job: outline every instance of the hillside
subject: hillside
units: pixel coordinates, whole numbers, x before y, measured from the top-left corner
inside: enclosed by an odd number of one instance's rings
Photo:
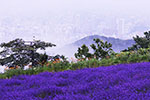
[[[57,73],[44,72],[37,75],[26,75],[16,76],[11,79],[6,79],[0,80],[0,96],[1,100],[149,100],[150,98],[149,93],[150,95],[150,64],[149,62],[147,63],[123,64],[110,66],[109,67],[89,68],[73,71],[55,72]]]
[[[117,38],[107,37],[96,35],[90,35],[92,36],[88,36],[74,42],[70,44],[64,46],[64,47],[58,49],[54,49],[56,50],[52,52],[56,52],[60,54],[63,54],[69,57],[73,57],[75,52],[77,51],[78,47],[79,47],[84,44],[85,44],[89,47],[93,42],[94,44],[93,40],[94,38],[98,38],[104,41],[109,41],[107,42],[112,43],[112,47],[115,52],[120,52],[122,50],[126,49],[131,46],[135,43],[134,40],[122,40]],[[91,50],[90,50],[91,52],[93,51]]]
[[[78,46],[82,46],[80,45],[85,44],[89,46],[90,45],[93,43],[94,43],[93,40],[94,38],[98,38],[104,41],[107,41],[112,44],[112,47],[115,52],[120,52],[120,51],[125,49],[133,45],[131,44],[134,44],[134,40],[129,39],[131,40],[122,40],[117,38],[107,37],[96,35],[90,35],[92,36],[88,36],[77,41],[72,44],[73,45]]]

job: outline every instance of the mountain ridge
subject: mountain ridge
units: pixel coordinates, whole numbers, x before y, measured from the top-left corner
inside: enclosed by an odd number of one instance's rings
[[[88,46],[88,47],[95,42],[92,40],[95,38],[100,38],[98,39],[105,41],[103,42],[107,41],[107,42],[112,44],[112,47],[115,52],[120,52],[122,50],[126,49],[131,46],[135,43],[133,39],[131,39],[123,40],[118,38],[108,37],[97,35],[90,35],[92,36],[88,36],[76,41],[73,43],[71,44],[77,46],[82,46],[84,44]]]
[[[112,49],[116,52],[120,52],[120,51],[128,48],[129,47],[130,47],[135,43],[133,39],[131,39],[123,40],[118,38],[108,37],[97,35],[89,35],[91,36],[87,36],[76,41],[72,43],[66,45],[54,51],[58,53],[58,54],[62,54],[69,57],[74,57],[74,53],[76,53],[79,47],[80,47],[84,44],[88,46],[90,50],[90,52],[92,52],[92,48],[91,50],[90,45],[94,43],[93,39],[96,38],[98,38],[104,41],[104,42],[107,41],[107,42],[112,44]]]

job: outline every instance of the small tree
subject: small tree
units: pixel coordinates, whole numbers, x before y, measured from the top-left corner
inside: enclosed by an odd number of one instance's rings
[[[150,46],[150,31],[148,32],[144,32],[145,37],[144,35],[144,37],[139,37],[138,34],[135,38],[134,36],[133,38],[135,42],[135,43],[132,47],[128,47],[128,49],[122,50],[123,52],[128,51],[139,50],[137,49],[144,48],[149,48]]]
[[[108,41],[104,42],[101,40],[97,38],[98,39],[92,39],[95,41],[96,45],[94,44],[90,45],[93,50],[94,50],[94,54],[93,54],[95,58],[96,56],[96,59],[105,58],[107,57],[105,56],[109,56],[110,52],[111,54],[112,48],[111,49],[112,45],[111,43],[107,43],[107,42]]]
[[[138,49],[141,48],[148,48],[150,45],[150,30],[149,32],[145,32],[144,35],[146,36],[142,37],[138,37],[140,36],[133,37],[133,38],[136,43]]]
[[[82,59],[91,58],[92,56],[91,52],[90,54],[89,52],[89,48],[84,44],[80,47],[82,48],[78,48],[78,53],[75,53],[75,57],[78,59]]]
[[[16,39],[7,43],[4,43],[0,44],[0,47],[4,49],[0,52],[1,60],[0,58],[0,63],[1,65],[5,65],[9,67],[14,66],[14,67],[18,65],[19,66],[22,68],[24,68],[24,65],[29,64],[31,62],[32,62],[32,66],[36,66],[40,60],[40,55],[37,51],[38,49],[45,50],[47,46],[48,47],[56,46],[56,45],[51,43],[47,43],[43,41],[38,40],[32,41],[25,41],[21,39]]]

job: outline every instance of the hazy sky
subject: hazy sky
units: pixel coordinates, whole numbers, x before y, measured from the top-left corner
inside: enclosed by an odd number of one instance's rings
[[[150,1],[148,0],[0,0],[0,18],[2,18],[2,20],[0,20],[0,25],[2,22],[3,18],[7,17],[4,21],[13,23],[13,25],[18,28],[17,29],[14,28],[12,29],[13,26],[10,26],[9,25],[9,23],[5,24],[3,24],[3,26],[7,25],[9,26],[4,29],[3,34],[17,32],[22,33],[22,38],[26,34],[27,37],[29,32],[31,35],[34,30],[36,35],[36,32],[42,32],[40,33],[47,31],[48,34],[52,36],[50,37],[52,38],[46,38],[50,40],[50,39],[54,42],[59,43],[66,43],[62,40],[61,42],[62,37],[64,33],[59,33],[59,29],[62,27],[66,29],[64,30],[70,32],[71,28],[71,26],[75,27],[77,32],[79,31],[78,26],[80,26],[84,27],[82,23],[79,25],[82,20],[85,20],[84,24],[85,24],[85,30],[87,29],[87,31],[81,31],[85,34],[85,32],[91,32],[96,31],[89,28],[92,26],[93,20],[94,21],[97,21],[92,19],[89,23],[85,23],[86,21],[86,17],[85,17],[84,13],[87,14],[87,12],[93,12],[97,14],[103,15],[104,19],[105,17],[107,18],[108,16],[108,20],[106,20],[106,22],[101,19],[104,22],[100,23],[100,25],[95,27],[102,28],[106,28],[108,23],[112,23],[114,19],[111,20],[110,17],[116,16],[127,17],[133,16],[132,18],[133,20],[135,15],[136,16],[150,17],[150,5],[149,7]],[[75,14],[79,11],[81,15],[81,19],[77,22],[77,20],[75,20],[77,24],[75,26],[69,24],[71,23],[66,20],[68,19],[64,20],[63,18],[56,18],[57,21],[52,23],[52,25],[47,27],[49,27],[52,29],[46,30],[42,27],[41,26],[29,27],[32,23],[27,22],[29,23],[27,24],[24,22],[29,19],[27,19],[23,22],[21,21],[17,23],[13,19],[11,20],[7,20],[8,16],[10,18],[12,18],[10,17],[19,19],[19,17],[22,18],[26,18],[26,17],[31,18],[34,16],[38,17],[42,16],[40,20],[42,20],[42,18],[46,18],[48,14],[51,17],[55,17],[52,15],[56,15],[68,18],[66,14],[66,17],[65,14],[66,12],[70,12]],[[27,27],[27,29],[25,30],[21,29],[18,31],[19,27],[20,28],[22,23],[27,26],[22,27]],[[72,37],[75,33],[71,34],[69,34],[70,37],[64,40],[71,42],[75,40],[75,39],[70,40],[66,40]],[[137,24],[138,22],[142,23],[139,21],[137,22],[127,23],[128,28],[132,24]],[[39,19],[37,19],[37,23],[34,24],[40,24]],[[119,38],[125,39],[129,37],[121,37],[117,37]],[[87,24],[91,24],[91,26],[86,26]],[[54,34],[57,34],[57,40],[56,38]],[[97,25],[97,23],[95,22],[93,25]],[[58,23],[60,19],[61,23]],[[43,36],[39,36],[43,38],[45,37]],[[119,35],[114,35],[114,36],[118,36]],[[84,15],[83,19],[82,15]],[[48,21],[49,19],[49,17],[48,16]],[[54,21],[52,20],[50,20],[50,21]],[[143,23],[145,23],[145,22],[141,22]],[[60,24],[64,23],[63,24],[63,25]],[[24,33],[23,33],[21,32],[26,32]],[[46,23],[47,19],[45,22]],[[2,30],[1,28],[0,31]],[[9,30],[10,32],[7,31]]]
[[[104,12],[119,13],[149,13],[149,11],[150,5],[149,7],[150,1],[148,0],[0,0],[0,13],[1,15],[10,14],[19,14],[17,13],[24,14],[30,14],[48,12],[62,12],[68,10],[86,11],[91,10],[96,10],[100,12]]]

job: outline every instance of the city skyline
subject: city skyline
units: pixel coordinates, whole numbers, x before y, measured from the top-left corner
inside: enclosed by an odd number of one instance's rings
[[[100,17],[96,19],[90,15],[89,15],[87,19],[83,16],[84,17],[76,18],[76,17],[71,19],[63,17],[57,18],[57,20],[49,19],[50,20],[44,19],[40,20],[34,19],[35,20],[30,19],[26,19],[10,18],[8,17],[0,20],[0,28],[1,40],[5,40],[5,37],[9,38],[8,39],[8,41],[18,37],[19,38],[30,39],[30,41],[34,35],[37,39],[43,39],[41,40],[56,42],[58,45],[60,41],[65,44],[73,42],[87,36],[92,35],[98,35],[102,36],[118,38],[123,39],[132,39],[133,36],[137,35],[141,35],[144,33],[142,32],[148,31],[148,25],[144,25],[142,24],[143,20],[141,19],[140,21],[136,20],[128,21],[130,19],[120,18],[112,18],[114,19],[107,22],[108,18],[105,19]],[[136,30],[136,26],[137,27],[140,26],[144,28],[140,30]],[[67,20],[69,22],[63,21],[67,19]],[[70,15],[71,18],[74,15]],[[55,40],[52,39],[55,37]],[[61,18],[61,21],[57,21],[60,20]],[[57,35],[57,37],[54,36]],[[92,24],[87,24],[90,23]],[[61,37],[61,41],[60,39]]]
[[[31,1],[25,0],[15,0],[11,1],[5,0],[0,0],[0,37],[1,41],[0,42],[7,41],[17,38],[22,38],[26,40],[31,40],[34,35],[38,39],[39,39],[56,43],[58,45],[63,45],[68,44],[87,36],[96,34],[102,36],[113,37],[123,39],[132,39],[133,36],[138,35],[142,36],[144,32],[149,30],[150,26],[149,19],[150,15],[149,10],[149,1],[147,0],[142,1],[138,0],[131,0],[133,1],[128,0],[124,1],[120,0],[112,1],[114,0],[107,0],[103,1],[95,0],[82,1],[76,0],[65,1],[65,0],[60,1],[58,0],[29,0]]]

